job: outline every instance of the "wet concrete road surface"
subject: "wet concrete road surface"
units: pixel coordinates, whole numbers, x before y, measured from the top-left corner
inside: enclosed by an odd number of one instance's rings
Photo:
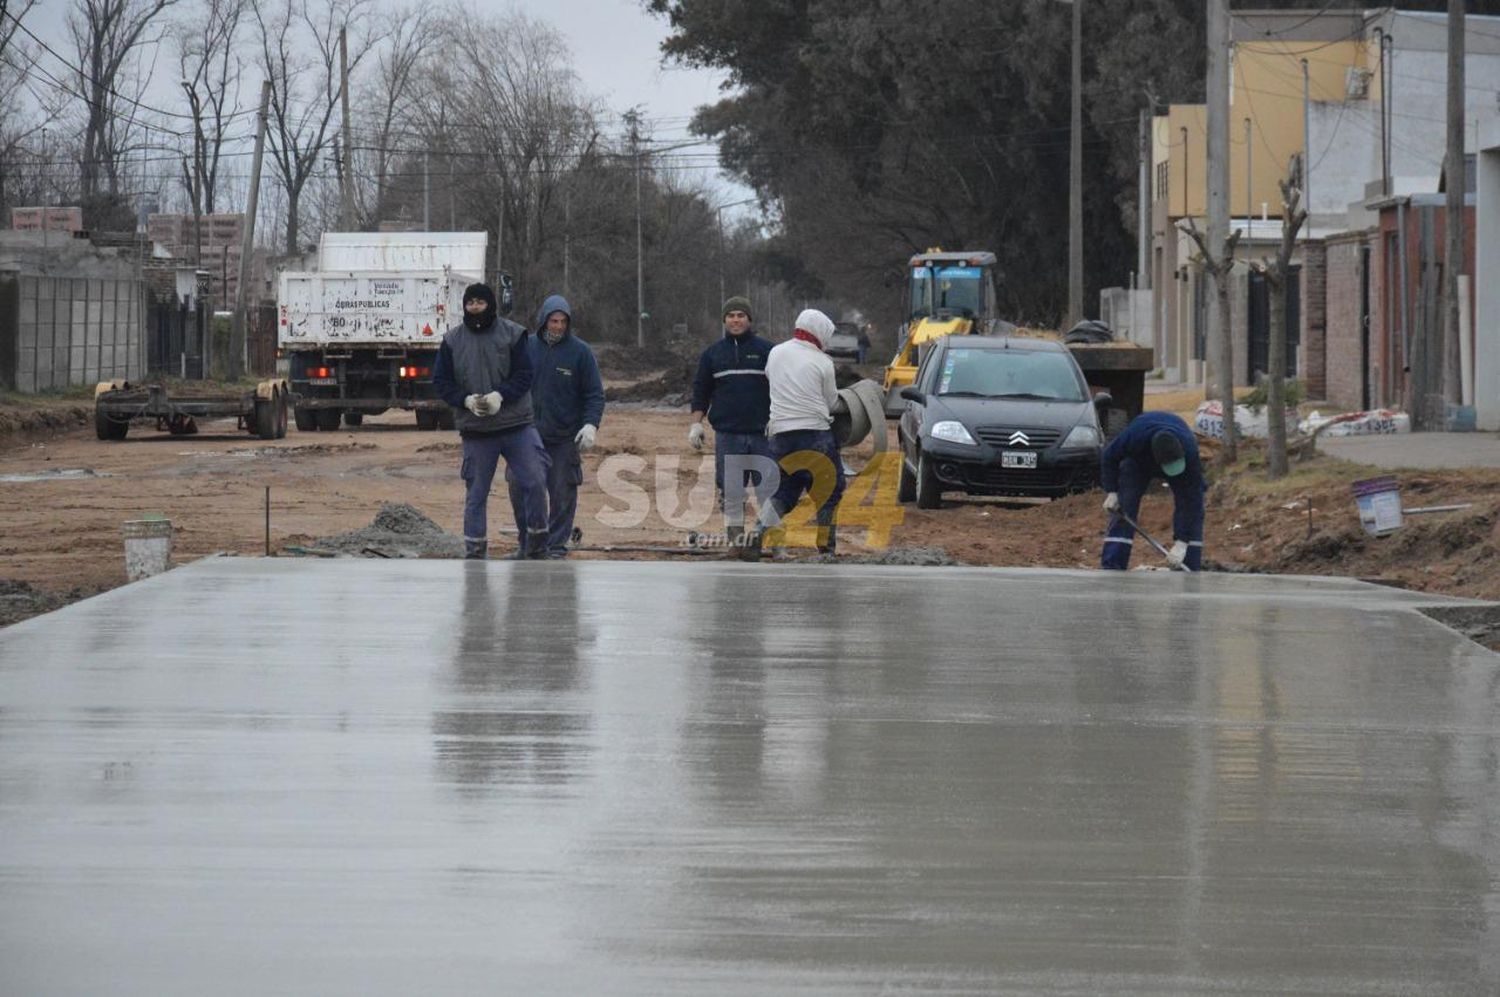
[[[435,993],[593,994],[1156,993],[1493,994],[1500,992],[1500,659],[1413,612],[1414,595],[1323,579],[718,564],[373,562],[203,561],[0,632],[0,991],[10,994]]]

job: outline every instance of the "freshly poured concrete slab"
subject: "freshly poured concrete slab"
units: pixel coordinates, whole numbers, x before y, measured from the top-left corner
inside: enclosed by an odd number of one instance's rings
[[[21,994],[152,993],[868,994],[877,992],[1492,994],[1500,985],[1500,659],[1413,611],[1426,598],[1337,580],[1069,572],[705,564],[217,560],[200,562],[0,632],[0,992]]]

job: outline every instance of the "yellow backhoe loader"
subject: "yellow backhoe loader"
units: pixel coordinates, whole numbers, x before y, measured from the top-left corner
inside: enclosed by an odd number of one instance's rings
[[[899,390],[912,384],[925,345],[944,336],[960,334],[989,333],[995,318],[995,294],[992,276],[997,257],[988,251],[948,252],[936,249],[910,257],[906,278],[904,318],[898,350],[885,371],[884,383],[886,415],[898,418],[905,405]]]

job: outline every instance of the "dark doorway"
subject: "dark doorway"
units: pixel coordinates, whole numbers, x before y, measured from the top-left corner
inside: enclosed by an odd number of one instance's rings
[[[1248,381],[1253,384],[1268,371],[1269,363],[1270,313],[1269,283],[1263,274],[1253,271],[1249,275],[1248,322],[1249,332],[1248,355]],[[1298,372],[1297,357],[1300,344],[1300,266],[1292,266],[1286,282],[1287,366],[1286,377],[1295,378]]]

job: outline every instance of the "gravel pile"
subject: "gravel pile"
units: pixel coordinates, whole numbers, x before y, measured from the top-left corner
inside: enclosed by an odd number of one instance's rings
[[[459,558],[463,553],[462,537],[447,532],[414,506],[404,503],[384,503],[370,525],[360,529],[319,539],[314,544],[319,548],[359,556],[419,558]]]
[[[893,547],[878,553],[847,556],[837,559],[842,563],[912,566],[951,566],[958,563],[940,546],[913,546],[911,547]]]

